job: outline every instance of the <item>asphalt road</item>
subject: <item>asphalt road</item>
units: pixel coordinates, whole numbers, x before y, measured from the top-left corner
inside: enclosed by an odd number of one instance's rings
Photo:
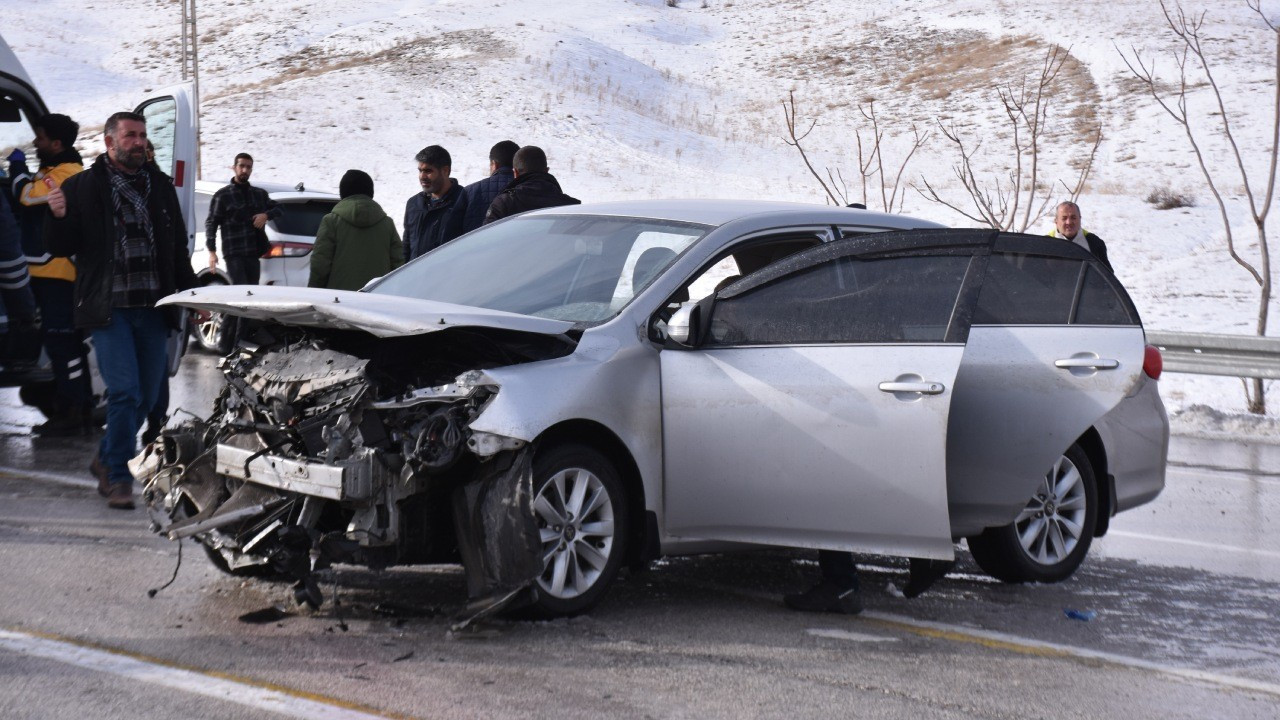
[[[496,621],[459,635],[448,631],[466,593],[457,567],[368,570],[344,567],[333,573],[325,606],[314,612],[294,606],[288,586],[223,576],[188,542],[173,585],[147,597],[172,576],[179,546],[149,534],[145,513],[107,510],[86,471],[94,439],[45,440],[29,435],[38,415],[18,406],[15,391],[0,390],[0,718],[534,717],[715,718],[768,717],[965,718],[1276,718],[1280,700],[1280,493],[1280,447],[1174,438],[1167,491],[1154,503],[1118,517],[1077,574],[1062,585],[1006,586],[984,576],[962,551],[958,569],[918,600],[901,598],[906,567],[896,561],[866,557],[862,577],[867,612],[857,617],[805,615],[783,609],[780,594],[804,586],[817,572],[808,552],[770,551],[660,561],[647,573],[624,576],[597,610],[584,617],[548,622]],[[218,378],[210,355],[188,358],[175,385],[175,404],[201,411]],[[244,622],[241,615],[276,608],[275,617],[264,623]],[[1070,619],[1065,610],[1094,615],[1087,621]]]

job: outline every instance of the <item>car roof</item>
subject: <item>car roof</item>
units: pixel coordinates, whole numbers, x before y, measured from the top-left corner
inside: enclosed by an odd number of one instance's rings
[[[813,223],[843,225],[857,225],[888,228],[945,228],[940,224],[911,217],[857,209],[809,203],[751,200],[709,199],[667,199],[605,202],[550,208],[529,213],[544,215],[607,215],[623,217],[634,217],[719,226],[732,221],[750,218],[772,218],[788,223]]]
[[[254,186],[267,191],[272,198],[278,201],[283,200],[329,200],[338,201],[339,195],[330,192],[313,190],[298,190],[296,185],[273,182],[261,182],[253,181]],[[196,191],[203,194],[211,195],[229,183],[205,180],[201,180],[196,182]]]

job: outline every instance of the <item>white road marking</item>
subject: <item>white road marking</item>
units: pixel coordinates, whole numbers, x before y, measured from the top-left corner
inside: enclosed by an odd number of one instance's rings
[[[8,477],[18,479],[40,480],[65,485],[84,488],[96,489],[97,481],[88,477],[87,468],[84,476],[36,471],[0,466],[0,477]]]
[[[859,642],[896,642],[897,638],[866,634],[831,628],[810,628],[805,631],[811,636]]]
[[[123,653],[83,646],[67,641],[0,629],[0,648],[24,655],[43,658],[123,677],[131,680],[155,684],[240,705],[293,717],[317,720],[384,720],[387,716],[375,714],[303,694],[171,666]]]
[[[1107,534],[1113,536],[1198,547],[1217,551],[1230,552],[1262,557],[1280,558],[1280,552],[1198,541],[1172,537],[1146,534],[1126,531],[1112,530]]]
[[[1099,661],[1119,666],[1153,672],[1177,678],[1237,689],[1267,694],[1280,697],[1280,684],[1166,664],[1107,652],[1029,639],[1000,632],[926,621],[887,613],[871,611],[862,613],[862,617],[932,636],[948,639],[975,642],[979,644],[1042,656],[1052,656]]]

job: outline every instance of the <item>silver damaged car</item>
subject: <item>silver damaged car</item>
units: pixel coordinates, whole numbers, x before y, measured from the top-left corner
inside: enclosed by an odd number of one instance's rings
[[[259,320],[221,367],[226,380],[209,417],[172,426],[134,462],[156,526],[171,539],[197,538],[223,571],[290,578],[299,602],[321,603],[315,572],[333,564],[463,563],[470,597],[464,619],[515,606],[541,616],[571,615],[595,606],[623,566],[638,568],[655,557],[760,545],[839,550],[949,560],[963,538],[981,567],[1000,580],[1050,582],[1070,577],[1114,514],[1153,500],[1163,489],[1169,425],[1158,392],[1160,353],[1147,345],[1137,311],[1116,277],[1079,246],[1048,237],[944,228],[921,220],[843,208],[762,202],[652,201],[577,206],[530,213],[485,226],[374,282],[360,293],[284,287],[212,287],[183,292],[162,302]]]

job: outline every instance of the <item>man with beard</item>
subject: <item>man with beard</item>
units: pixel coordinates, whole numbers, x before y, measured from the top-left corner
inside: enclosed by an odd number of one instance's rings
[[[451,177],[451,156],[442,146],[434,145],[422,149],[415,157],[418,167],[419,183],[424,190],[407,201],[404,223],[404,261],[408,262],[463,234],[466,211],[466,199],[462,187],[457,180]]]
[[[92,395],[83,334],[76,328],[73,318],[75,268],[70,260],[52,256],[44,245],[43,229],[50,192],[84,169],[82,158],[73,146],[80,126],[66,115],[50,113],[36,120],[34,144],[40,169],[31,175],[20,150],[11,154],[9,172],[13,180],[12,190],[21,231],[22,243],[31,278],[30,285],[40,309],[42,320],[41,341],[49,357],[53,378],[52,399],[38,403],[50,419],[33,430],[44,436],[63,436],[79,434],[89,427],[92,405]]]
[[[217,191],[212,198],[206,222],[206,242],[209,270],[216,270],[218,261],[216,239],[220,228],[222,232],[222,247],[226,270],[232,284],[258,285],[261,273],[260,258],[268,249],[264,228],[268,221],[279,217],[284,212],[269,196],[265,190],[252,186],[249,181],[254,165],[253,157],[243,152],[236,155],[233,161],[233,176],[230,183]],[[226,336],[234,342],[242,330],[242,323],[238,318],[228,317],[224,319]]]
[[[170,329],[178,329],[178,309],[156,307],[156,301],[177,291],[195,286],[196,280],[188,260],[186,229],[175,188],[164,175],[146,165],[146,118],[131,112],[117,112],[107,119],[104,129],[105,150],[87,171],[74,176],[49,193],[45,243],[54,257],[73,257],[76,271],[74,317],[77,327],[91,331],[109,401],[107,431],[99,447],[100,460],[91,469],[110,508],[133,509],[132,477],[125,463],[136,453],[137,433],[154,403],[166,368],[166,336]]]
[[[546,154],[541,148],[534,146],[525,146],[515,153],[513,164],[514,179],[504,190],[495,197],[486,214],[484,223],[488,224],[502,218],[541,208],[581,204],[579,200],[563,193],[556,178],[549,173]]]
[[[222,246],[227,272],[234,284],[258,284],[260,277],[259,259],[264,252],[260,242],[262,231],[268,221],[280,217],[283,211],[269,196],[265,190],[252,186],[249,181],[255,161],[248,153],[240,153],[235,156],[232,168],[233,176],[230,183],[217,191],[212,198],[206,224],[206,244],[209,254],[209,268],[215,270],[218,260],[216,241],[218,230],[222,230]]]

